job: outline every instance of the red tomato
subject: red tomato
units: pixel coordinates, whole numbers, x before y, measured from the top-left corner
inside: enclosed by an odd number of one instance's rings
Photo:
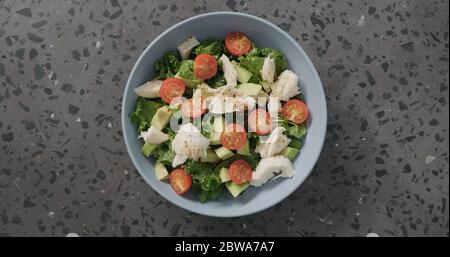
[[[181,79],[175,78],[168,78],[163,81],[161,86],[160,89],[160,96],[162,100],[169,104],[171,103],[171,102],[174,98],[182,96],[185,91],[185,84]]]
[[[174,170],[170,173],[169,179],[170,183],[170,184],[173,190],[179,195],[183,194],[189,190],[192,184],[192,178],[186,173],[184,169],[179,168]]]
[[[252,46],[252,42],[251,41],[244,33],[240,32],[229,32],[226,36],[225,40],[225,44],[226,48],[231,54],[235,56],[239,56],[247,53],[251,50]]]
[[[192,99],[186,100],[182,103],[182,107],[181,109],[185,116],[192,118],[197,118],[202,116],[206,111],[206,105],[203,99],[203,98],[192,100],[195,98],[190,98]]]
[[[249,163],[244,160],[237,160],[232,163],[229,168],[229,175],[231,180],[236,184],[241,184],[246,182],[251,181],[252,177],[253,170]]]
[[[232,123],[226,126],[224,131],[221,135],[220,141],[222,145],[226,148],[230,150],[238,150],[245,146],[247,138],[247,136],[244,128],[238,124]]]
[[[300,100],[296,99],[291,99],[284,104],[281,111],[283,116],[288,119],[298,124],[300,124],[304,122],[308,119],[308,113],[309,115],[308,109],[305,103]]]
[[[248,119],[248,124],[252,131],[259,135],[265,135],[270,133],[271,129],[271,119],[270,115],[266,110],[262,109],[259,108],[254,110],[249,114]]]
[[[194,63],[194,74],[196,78],[205,80],[210,78],[214,76],[217,72],[217,62],[215,57],[211,55],[207,54],[200,54],[195,58]]]

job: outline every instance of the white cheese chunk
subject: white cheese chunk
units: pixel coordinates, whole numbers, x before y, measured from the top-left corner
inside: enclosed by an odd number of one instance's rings
[[[199,90],[201,94],[205,99],[212,96],[219,95],[225,95],[225,94],[227,91],[227,87],[225,86],[220,87],[216,88],[212,88],[207,84],[204,82],[197,86],[197,90]],[[196,92],[197,94],[197,91]]]
[[[207,153],[207,148],[209,144],[209,140],[201,134],[199,130],[191,123],[187,123],[180,128],[172,142],[172,148],[176,154],[172,164],[173,168],[177,166],[184,163],[188,159],[197,160],[202,157],[206,157]]]
[[[252,178],[250,184],[257,187],[262,185],[266,183],[266,182],[277,174],[280,174],[273,179],[280,177],[292,177],[295,173],[293,166],[290,160],[283,156],[274,156],[276,157],[263,158],[260,162],[256,168],[254,174],[253,172]]]
[[[300,93],[298,86],[298,78],[296,74],[289,70],[284,70],[280,75],[277,80],[272,85],[272,89],[271,96],[275,96],[279,98],[279,100],[286,101],[287,101],[294,96]]]
[[[147,131],[143,132],[141,132],[140,137],[142,137],[145,142],[147,143],[156,144],[160,144],[168,140],[169,138],[167,134],[159,130],[159,129],[152,125]]]
[[[156,98],[160,97],[160,89],[162,82],[161,80],[151,80],[153,81],[149,81],[138,87],[134,89],[135,93],[139,96],[146,98]]]
[[[227,56],[223,54],[220,58],[220,59],[222,63],[222,67],[224,72],[224,76],[227,83],[227,86],[232,87],[234,88],[237,84],[237,72],[235,68],[232,64]]]
[[[280,153],[287,147],[291,140],[285,135],[282,133],[286,130],[282,127],[276,127],[271,133],[268,139],[264,142],[260,142],[258,146],[257,147],[256,152],[260,153],[260,154],[262,158],[266,158],[274,156],[279,154]]]
[[[262,78],[263,80],[268,82],[271,83],[274,81],[275,72],[276,68],[275,60],[269,57],[265,57],[261,72]]]
[[[183,60],[188,59],[192,49],[199,45],[201,43],[193,36],[191,36],[184,40],[177,48],[179,52],[181,57]]]

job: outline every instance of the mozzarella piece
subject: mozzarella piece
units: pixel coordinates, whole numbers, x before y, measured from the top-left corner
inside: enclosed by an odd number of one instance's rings
[[[192,49],[199,45],[201,43],[194,37],[196,36],[192,36],[187,38],[177,47],[177,48],[179,52],[182,59],[188,59]]]
[[[260,153],[260,154],[262,158],[266,158],[274,156],[280,153],[287,147],[291,140],[285,135],[282,133],[286,130],[282,127],[278,127],[273,130],[268,139],[264,142],[260,142],[256,149],[256,152]]]
[[[235,96],[239,96],[243,95],[233,86],[229,85],[222,86],[217,88],[212,88],[207,84],[204,82],[197,86],[197,90],[201,90],[200,91],[195,93],[201,93],[202,96],[206,99],[215,96],[230,96],[228,97]]]
[[[188,157],[187,155],[177,154],[176,154],[173,160],[172,165],[174,167],[175,167],[184,163],[185,163]]]
[[[276,67],[275,64],[275,60],[269,57],[265,57],[261,72],[263,80],[268,82],[271,83],[274,81],[275,71]]]
[[[250,182],[250,184],[257,187],[262,185],[266,183],[270,179],[279,173],[280,174],[273,179],[280,177],[292,177],[295,173],[293,166],[290,160],[283,156],[274,156],[276,157],[263,158],[257,166]]]
[[[227,86],[234,88],[237,84],[237,72],[235,68],[232,64],[227,56],[223,54],[220,58],[220,59],[222,63],[222,68],[224,72],[224,76],[227,83]]]
[[[276,82],[272,84],[272,89],[271,96],[275,96],[279,98],[279,100],[286,101],[287,101],[294,96],[300,93],[298,86],[298,78],[296,74],[289,70],[286,70],[281,73]]]
[[[223,95],[227,91],[227,87],[225,86],[224,86],[217,88],[212,88],[207,84],[204,82],[197,86],[197,90],[200,90],[201,94],[204,98],[206,98],[217,95]]]
[[[237,96],[233,97],[218,95],[219,96],[214,96],[207,99],[206,102],[210,113],[219,114],[235,112],[243,111],[246,109],[253,109],[256,103],[254,98],[247,96]]]
[[[168,140],[169,138],[169,136],[165,133],[159,130],[159,129],[152,125],[147,131],[143,132],[141,132],[140,137],[142,137],[145,142],[147,143],[156,144],[160,144]]]
[[[161,80],[151,80],[153,81],[149,81],[138,87],[134,89],[135,93],[139,96],[146,98],[156,98],[160,97],[160,89],[162,82]]]
[[[206,157],[207,153],[207,148],[209,144],[209,140],[201,134],[199,130],[191,123],[184,124],[186,125],[181,126],[178,132],[172,142],[172,148],[176,154],[172,164],[173,168],[177,166],[184,163],[188,159],[197,160],[202,157]]]

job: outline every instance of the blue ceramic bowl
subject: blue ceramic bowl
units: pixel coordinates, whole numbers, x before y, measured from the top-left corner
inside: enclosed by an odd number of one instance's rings
[[[122,118],[123,134],[128,152],[137,170],[151,187],[162,196],[176,205],[192,212],[209,216],[224,217],[234,217],[252,214],[273,206],[288,196],[300,186],[312,170],[320,154],[325,137],[327,122],[327,113],[325,96],[320,79],[312,63],[301,47],[285,32],[273,24],[263,19],[248,14],[232,12],[216,12],[196,16],[185,20],[171,27],[155,39],[144,51],[135,65],[129,77],[124,93],[122,107]],[[140,152],[141,144],[135,126],[130,122],[129,115],[133,110],[135,104],[136,96],[133,89],[154,77],[153,63],[169,50],[174,50],[180,42],[189,36],[194,35],[200,40],[212,37],[217,38],[224,38],[228,31],[241,31],[247,35],[260,47],[267,47],[280,49],[287,57],[289,64],[289,68],[299,76],[299,86],[305,97],[310,111],[310,117],[308,121],[308,132],[301,152],[293,163],[296,173],[291,179],[280,179],[268,183],[258,188],[252,187],[248,188],[244,194],[235,199],[226,190],[219,199],[214,200],[201,204],[193,192],[182,197],[174,193],[169,184],[157,180],[154,173],[152,161],[144,157]]]

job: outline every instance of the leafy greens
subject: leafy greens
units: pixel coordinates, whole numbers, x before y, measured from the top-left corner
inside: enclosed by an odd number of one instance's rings
[[[193,188],[198,192],[200,201],[205,202],[210,199],[214,199],[218,197],[224,189],[224,185],[222,184],[219,176],[219,172],[215,169],[211,169],[211,165],[208,163],[203,163],[191,160],[189,160],[185,163],[184,168],[187,173],[192,176],[193,184]]]
[[[138,130],[139,132],[147,130],[150,126],[150,123],[158,108],[159,108],[163,105],[159,102],[153,101],[148,101],[141,97],[140,97],[136,100],[136,104],[135,111],[130,114],[130,118],[132,122],[138,126]]]
[[[181,64],[178,52],[174,51],[167,51],[161,59],[157,60],[154,64],[154,68],[155,72],[157,75],[157,79],[165,79],[171,77],[173,77],[177,72]]]
[[[193,53],[195,56],[201,54],[209,54],[214,56],[218,59],[224,52],[224,45],[222,41],[220,40],[210,39],[206,39],[199,45],[193,49]]]

